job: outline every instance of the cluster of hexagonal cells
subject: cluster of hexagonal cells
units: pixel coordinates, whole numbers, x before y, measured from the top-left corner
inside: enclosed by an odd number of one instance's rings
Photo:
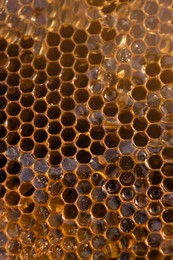
[[[120,1],[88,0],[86,4],[86,27],[79,28],[70,24],[62,24],[57,32],[48,32],[40,54],[35,54],[34,45],[35,39],[33,35],[22,35],[17,42],[4,37],[0,38],[0,194],[1,201],[0,210],[1,221],[0,226],[0,259],[29,259],[63,259],[67,260],[86,259],[102,260],[107,259],[147,259],[172,259],[173,245],[171,239],[173,232],[171,224],[173,220],[172,200],[173,180],[172,176],[173,166],[172,130],[173,126],[173,93],[172,89],[173,77],[173,58],[171,54],[172,47],[171,0],[149,1]],[[29,6],[31,1],[23,1]]]

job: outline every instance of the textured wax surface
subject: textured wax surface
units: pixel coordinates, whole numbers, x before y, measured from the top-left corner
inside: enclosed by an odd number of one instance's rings
[[[0,260],[48,260],[54,259],[75,260],[80,259],[107,260],[111,259],[120,260],[173,260],[173,254],[173,69],[173,51],[172,0],[24,0],[0,0],[0,7]]]

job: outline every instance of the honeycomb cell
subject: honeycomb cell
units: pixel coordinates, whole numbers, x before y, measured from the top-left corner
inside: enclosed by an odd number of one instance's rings
[[[75,46],[75,45],[73,41],[69,39],[66,39],[62,41],[60,47],[62,52],[64,53],[68,53],[72,52]]]
[[[32,195],[33,194],[35,189],[34,188],[31,184],[25,183],[23,183],[22,185],[21,183],[20,190],[21,195],[26,196],[27,196],[27,197]]]
[[[7,228],[7,233],[10,237],[11,238],[15,239],[16,238],[21,234],[21,230],[20,226],[16,223],[10,223]]]
[[[100,235],[101,236],[95,236],[92,241],[93,247],[96,249],[101,249],[105,246],[106,242],[105,238],[104,237]]]
[[[60,52],[59,51],[56,47],[51,47],[53,48],[49,48],[47,52],[47,58],[51,61],[57,61],[60,56]],[[47,63],[45,59],[44,61],[41,65],[39,62],[40,66],[39,64],[39,69],[42,69],[40,68],[44,69],[46,65],[46,64]],[[37,68],[38,70],[38,65]]]
[[[129,186],[133,184],[135,179],[134,180],[134,176],[129,172],[123,172],[120,177],[120,182],[121,182],[123,186]]]
[[[76,162],[74,158],[64,158],[62,163],[62,167],[63,167],[65,171],[70,171],[68,172],[74,171],[77,166]]]
[[[92,213],[94,217],[99,218],[100,218],[104,217],[106,213],[106,209],[104,205],[100,203],[98,203],[94,205],[92,209]]]
[[[46,61],[45,57],[40,55],[40,56],[35,57],[33,64],[35,68],[39,70],[44,69],[45,69],[46,65]]]
[[[73,94],[74,90],[74,86],[70,83],[66,82],[68,83],[63,83],[60,89],[61,94],[64,96],[71,96]]]
[[[116,163],[114,162],[118,161],[119,157],[119,154],[116,150],[112,149],[108,149],[104,154],[104,156],[107,162],[112,163]]]
[[[133,168],[134,164],[134,163],[133,159],[129,156],[125,156],[123,157],[122,157],[120,161],[120,165],[123,170],[131,170]]]
[[[158,64],[156,63],[153,63],[149,64],[146,68],[146,72],[149,76],[154,77],[160,73],[160,68]]]
[[[137,210],[134,216],[134,219],[137,224],[143,224],[147,222],[148,218],[148,216],[145,210],[139,210],[138,212]]]
[[[93,224],[92,229],[95,234],[103,234],[106,229],[106,224],[104,220],[100,219],[98,220],[93,220]]]
[[[112,212],[108,213],[107,212],[106,219],[107,223],[111,226],[117,226],[119,223],[120,222],[118,218],[120,216],[117,214],[115,214]]]
[[[88,79],[87,75],[83,74],[77,74],[75,78],[74,79],[74,83],[77,88],[85,88],[88,84]]]
[[[60,226],[62,223],[63,222],[61,214],[53,213],[49,216],[48,221],[49,225],[54,228],[56,227],[56,228]]]
[[[145,21],[145,25],[147,29],[152,30],[154,30],[158,28],[159,23],[159,19],[154,16],[149,16],[151,17],[147,17]]]
[[[20,180],[23,181],[29,182],[30,181],[34,178],[34,174],[32,170],[29,168],[24,168],[21,173],[20,176]]]
[[[65,24],[61,26],[60,31],[60,35],[64,38],[69,38],[73,35],[74,31],[74,27],[73,29],[72,25],[65,25]]]
[[[119,166],[118,168],[116,164],[111,164],[109,165],[108,166],[106,170],[106,174],[109,178],[113,178],[117,177],[117,175],[120,169],[119,170]]]
[[[93,199],[94,200],[98,202],[99,202],[103,201],[106,197],[106,196],[105,192],[101,189],[103,188],[94,188],[91,195]]]
[[[132,94],[133,98],[138,101],[143,100],[146,98],[147,93],[145,89],[146,88],[141,87],[137,87],[133,89]]]
[[[21,82],[20,88],[22,92],[27,92],[25,93],[32,92],[32,91],[34,87],[34,86],[33,82],[29,79],[22,79]]]
[[[84,89],[80,89],[76,91],[74,95],[75,95],[75,101],[78,103],[83,103],[87,102],[87,101],[89,97],[88,91]]]
[[[160,121],[161,117],[161,112],[155,109],[151,109],[148,111],[147,118],[148,120],[153,123],[158,122]]]
[[[134,197],[135,193],[133,189],[134,188],[127,187],[125,189],[124,187],[121,191],[121,196],[123,200],[125,200],[129,201]]]
[[[113,103],[109,103],[105,105],[103,111],[105,115],[105,116],[110,117],[114,117],[117,113],[118,110],[116,105]]]
[[[61,138],[62,137],[64,141],[71,141],[75,138],[76,134],[76,132],[72,129],[74,128],[67,128],[63,130],[61,134]]]
[[[129,231],[133,230],[134,226],[134,222],[130,219],[128,218],[124,218],[121,223],[121,227],[120,225],[122,231],[126,233],[131,232]]]
[[[49,123],[48,128],[48,132],[51,134],[56,134],[60,132],[62,127],[61,127],[60,123],[56,121],[53,121]]]
[[[131,29],[131,31],[130,31],[132,36],[137,39],[139,38],[143,38],[143,37],[145,33],[145,29],[143,25],[141,24],[134,24]]]
[[[32,38],[32,37],[27,36],[23,36],[21,39],[20,44],[21,48],[25,49],[29,49],[33,46],[34,42]]]
[[[173,75],[172,70],[168,69],[164,70],[163,70],[160,75],[160,77],[161,81],[165,84],[169,84],[172,83],[173,79]]]
[[[76,31],[73,36],[73,39],[75,43],[79,44],[84,43],[87,39],[87,35],[85,31],[83,30],[76,30]]]
[[[129,62],[131,59],[131,53],[128,49],[124,48],[123,49],[118,51],[117,56],[117,60],[120,62],[124,63],[125,62]]]
[[[145,52],[145,49],[146,47],[143,41],[141,40],[137,40],[133,42],[131,46],[131,49],[134,54],[139,55],[140,55]],[[132,61],[133,67],[137,69],[140,64],[145,63],[144,59],[143,61],[141,57],[142,56],[134,56],[134,57]]]
[[[78,195],[75,189],[74,189],[69,188],[67,189],[63,192],[63,199],[68,203],[74,203],[76,200]]]
[[[128,31],[129,31],[130,27],[131,24],[129,19],[124,17],[123,18],[119,17],[117,24],[117,26],[116,26],[120,34],[122,31],[124,33]]]
[[[154,234],[149,235],[148,240],[149,245],[153,248],[158,248],[160,245],[162,241],[162,239],[160,235],[156,233],[152,233]]]
[[[90,98],[89,103],[90,108],[93,110],[97,110],[101,109],[101,108],[103,105],[103,101],[101,97],[97,96],[92,96],[94,97]]]
[[[110,133],[111,134],[107,134],[105,138],[105,144],[110,148],[117,147],[119,142],[119,138],[116,134]]]
[[[147,135],[146,135],[143,133],[139,133],[135,135],[134,136],[133,141],[134,139],[134,144],[139,147],[143,147],[147,145],[148,141],[148,139]]]
[[[70,144],[65,144],[67,145],[62,146],[62,150],[61,148],[62,152],[63,155],[68,157],[69,156],[73,156],[76,152],[76,147],[75,146]]]
[[[172,56],[170,55],[164,55],[161,59],[160,64],[161,62],[161,67],[164,68],[168,68],[172,67]]]
[[[34,130],[33,126],[31,124],[27,123],[25,124],[23,124],[21,128],[21,134],[24,138],[25,137],[31,136]],[[24,139],[27,140],[29,139]]]
[[[91,206],[92,202],[91,199],[86,196],[80,196],[78,200],[77,201],[77,205],[79,209],[79,210],[83,211],[88,210]]]
[[[10,57],[17,57],[19,53],[19,46],[16,44],[10,44],[7,49],[7,53],[9,56]],[[3,42],[2,44],[1,51],[5,50],[3,49],[6,48],[7,44],[6,46],[6,41],[3,48]],[[2,43],[4,40],[5,39],[1,39]]]
[[[0,183],[3,183],[6,179],[7,175],[5,171],[4,170],[0,170]]]
[[[104,182],[103,176],[98,173],[94,173],[91,177],[92,184],[95,186],[101,186]]]
[[[80,134],[78,139],[76,143],[77,146],[81,148],[85,148],[89,146],[90,144],[90,139],[87,135],[83,134]]]
[[[64,208],[64,215],[66,219],[75,219],[77,217],[78,213],[78,211],[75,205],[70,204],[66,204]]]
[[[51,150],[55,150],[59,148],[61,144],[61,142],[60,138],[55,136],[52,136],[48,139],[49,147]]]
[[[4,68],[0,68],[0,81],[4,81],[5,80],[7,76],[7,72]],[[8,81],[7,82],[13,86],[12,82],[12,76],[10,77],[9,75],[8,77]],[[16,83],[18,83],[18,80],[17,82],[18,78],[16,76]],[[15,86],[15,83],[14,84]]]
[[[5,198],[9,206],[12,206],[17,205],[20,199],[20,197],[18,193],[14,191],[12,191],[8,192],[5,196]]]
[[[148,202],[148,198],[144,195],[140,195],[142,194],[138,195],[137,195],[135,199],[135,205],[139,208],[143,208],[147,206]]]
[[[157,199],[161,198],[162,194],[162,191],[160,187],[155,186],[151,186],[149,190],[148,189],[148,194],[151,199],[153,200],[157,200]]]
[[[49,32],[47,36],[47,44],[50,46],[55,46],[59,45],[60,39],[60,38],[59,34],[51,32]]]
[[[149,206],[149,210],[150,214],[155,215],[153,216],[158,215],[162,212],[162,207],[160,203],[155,202],[151,202]],[[164,202],[164,197],[163,200]]]
[[[108,181],[106,185],[106,189],[109,194],[115,194],[119,192],[121,186],[120,185],[118,182],[119,181],[113,180],[109,180],[111,181]]]
[[[45,145],[44,145],[38,144],[40,145],[36,145],[34,151],[34,156],[37,158],[44,158],[47,154],[47,149]]]
[[[34,98],[33,95],[29,94],[26,94],[22,96],[20,100],[21,105],[24,107],[28,107],[32,106],[33,102],[34,102]]]
[[[40,70],[39,72],[38,70],[34,78],[36,84],[42,84],[46,82],[47,76],[47,75],[44,71]]]
[[[0,143],[0,151],[1,153],[5,152],[6,148],[6,143],[5,142],[1,140]]]
[[[86,57],[88,53],[88,49],[86,45],[82,44],[81,45],[77,45],[75,48],[74,53],[75,57],[80,58],[85,58]]]
[[[2,185],[0,185],[0,198],[3,198],[6,192],[6,190],[4,186]]]
[[[138,256],[142,256],[146,255],[147,251],[147,247],[145,243],[143,242],[137,242],[134,247],[133,249],[136,255]]]
[[[90,245],[86,243],[87,244],[81,244],[78,249],[78,253],[81,258],[86,258],[91,257],[89,256],[93,253],[92,252]]]
[[[88,120],[84,119],[80,118],[82,119],[78,119],[77,122],[76,126],[76,130],[81,133],[84,133],[88,131],[90,126]]]
[[[7,107],[7,112],[10,116],[14,116],[18,115],[21,109],[21,106],[16,102],[11,102]]]
[[[123,124],[127,124],[131,122],[132,120],[132,115],[130,111],[126,110],[122,110],[119,114],[118,117],[121,123]]]
[[[90,150],[92,154],[97,155],[102,155],[104,153],[105,149],[105,147],[98,142],[93,142],[91,145]]]
[[[121,234],[118,228],[109,228],[107,231],[106,235],[108,239],[108,240],[112,241],[116,241],[120,238]]]
[[[22,63],[28,63],[32,62],[33,58],[33,53],[30,51],[23,51],[20,56],[20,59]]]
[[[37,100],[39,101],[35,101],[33,108],[37,113],[44,113],[47,107],[47,105],[45,101],[43,100]],[[53,111],[53,108],[52,109]]]
[[[26,109],[28,108],[24,109],[23,109],[20,114],[20,118],[22,121],[27,123],[32,121],[32,120],[34,116],[34,114],[32,110],[30,109]],[[37,122],[38,122],[38,118],[34,121]]]
[[[74,58],[72,54],[63,54],[60,61],[61,65],[65,67],[71,67],[72,66],[74,62]]]
[[[18,177],[11,177],[7,179],[6,184],[7,188],[11,190],[13,190],[17,188],[18,188],[18,187],[20,183],[20,181]],[[2,187],[3,189],[3,186]]]
[[[82,243],[88,243],[90,240],[92,236],[90,229],[86,228],[80,228],[78,232],[78,237]]]
[[[60,63],[54,62],[50,62],[47,67],[47,72],[49,76],[55,76],[59,75],[59,74],[61,70],[59,64]]]
[[[160,156],[156,155],[152,155],[149,159],[149,163],[151,168],[154,169],[159,169],[160,168],[162,164],[162,160]]]
[[[69,111],[73,109],[75,106],[74,100],[70,97],[66,97],[62,100],[61,104],[61,108],[65,110],[65,111]]]
[[[124,217],[129,217],[133,215],[135,211],[135,207],[130,203],[127,203],[123,204],[121,208],[121,212]]]

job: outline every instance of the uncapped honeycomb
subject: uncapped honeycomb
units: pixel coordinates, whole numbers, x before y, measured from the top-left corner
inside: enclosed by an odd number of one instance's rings
[[[48,260],[54,259],[75,260],[79,259],[98,260],[173,260],[173,254],[173,39],[173,0],[0,0],[0,7],[0,260]]]

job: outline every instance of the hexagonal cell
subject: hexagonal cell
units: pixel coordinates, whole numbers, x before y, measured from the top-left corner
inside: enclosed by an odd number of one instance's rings
[[[47,42],[47,44],[50,46],[57,46],[58,45],[60,41],[60,38],[59,34],[51,32],[49,32],[47,36],[47,40],[46,38]]]
[[[69,38],[73,35],[74,31],[74,29],[72,25],[65,25],[65,24],[61,26],[60,31],[60,35],[64,38]]]
[[[47,52],[47,55],[46,55],[49,60],[54,61],[58,60],[59,56],[60,58],[60,53],[58,49],[59,48],[53,47],[51,48],[49,48]]]
[[[101,33],[101,36],[104,41],[109,41],[113,40],[116,36],[116,32],[115,29],[105,28],[104,28]]]
[[[83,30],[76,30],[73,36],[73,39],[75,43],[80,44],[86,42],[87,38],[87,33]]]
[[[143,25],[141,24],[137,24],[133,25],[133,26],[130,32],[133,37],[137,39],[139,38],[143,38],[143,37],[145,33],[145,29]]]

